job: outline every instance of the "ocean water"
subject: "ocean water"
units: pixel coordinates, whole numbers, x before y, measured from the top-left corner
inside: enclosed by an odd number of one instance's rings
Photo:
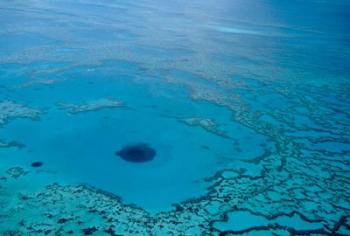
[[[350,30],[350,2],[343,0],[279,1],[275,0],[163,1],[155,0],[125,1],[99,0],[61,1],[0,1],[0,235],[350,235]]]

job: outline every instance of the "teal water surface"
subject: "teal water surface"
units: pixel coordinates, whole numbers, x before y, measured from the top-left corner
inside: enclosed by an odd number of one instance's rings
[[[1,1],[0,6],[0,178],[0,234],[7,235],[276,235],[350,235],[350,37],[349,28],[350,5],[348,1],[259,1],[224,0],[214,1],[124,1],[103,0],[99,1],[34,1]],[[156,155],[144,162],[121,159],[121,150],[132,145],[147,145]],[[132,155],[143,155],[137,150]]]

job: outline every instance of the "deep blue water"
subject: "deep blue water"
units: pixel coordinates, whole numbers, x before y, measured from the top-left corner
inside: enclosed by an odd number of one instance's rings
[[[90,234],[83,229],[92,229],[94,235],[112,234],[108,229],[120,235],[231,235],[240,234],[259,235],[326,234],[350,235],[350,30],[350,2],[345,0],[271,1],[267,0],[171,1],[106,1],[39,1],[0,1],[0,178],[0,234],[39,235],[45,231],[49,234]],[[139,144],[153,148],[130,151],[132,161],[117,153],[127,146]],[[149,219],[147,226],[134,219],[138,214]],[[130,226],[121,225],[121,219],[128,219]],[[84,184],[84,195],[75,189]],[[124,217],[115,213],[116,209],[128,215]],[[117,221],[108,220],[111,214]]]

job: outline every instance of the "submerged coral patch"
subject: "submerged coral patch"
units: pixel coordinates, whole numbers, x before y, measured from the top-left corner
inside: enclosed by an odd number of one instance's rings
[[[33,162],[31,165],[32,167],[37,168],[42,166],[44,164],[42,162],[36,161],[38,162]]]
[[[19,142],[15,141],[6,142],[0,139],[0,148],[8,148],[12,147],[23,148],[25,147],[25,145]]]
[[[142,162],[147,162],[153,160],[156,155],[156,151],[148,145],[143,143],[142,144],[130,145],[123,148],[120,151],[116,152],[116,155],[120,156],[122,159],[126,161],[139,163]]]
[[[25,171],[23,168],[19,167],[13,167],[9,169],[6,172],[9,176],[15,179],[16,179],[27,174],[28,172],[29,171]]]
[[[9,119],[20,118],[39,119],[38,118],[41,112],[38,110],[27,107],[21,104],[18,104],[12,101],[9,101],[5,100],[7,101],[0,101],[0,125],[5,125]]]
[[[77,105],[73,104],[61,103],[58,104],[61,108],[66,110],[71,114],[75,114],[85,112],[97,111],[98,110],[108,108],[115,108],[122,107],[123,103],[114,99],[110,98],[101,98],[101,99],[90,101],[83,104]]]

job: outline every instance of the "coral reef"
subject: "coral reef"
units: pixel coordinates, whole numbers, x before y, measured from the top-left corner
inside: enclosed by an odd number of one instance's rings
[[[10,119],[19,118],[23,118],[38,119],[41,112],[39,110],[26,107],[26,106],[19,104],[16,103],[12,101],[3,101],[1,102],[0,103],[0,126],[6,124]]]
[[[313,94],[326,94],[328,89],[324,88],[314,91],[307,88],[297,89],[306,93],[294,93],[291,89],[280,94],[286,93],[294,98],[293,103],[279,107],[270,107],[271,103],[263,104],[265,109],[257,111],[249,104],[259,103],[262,96],[270,96],[258,91],[257,97],[243,99],[239,96],[218,92],[212,89],[185,82],[193,101],[202,100],[229,109],[232,113],[232,120],[270,139],[276,146],[276,150],[268,152],[252,160],[246,161],[247,165],[257,170],[254,174],[249,168],[234,169],[229,167],[232,160],[227,160],[227,169],[220,171],[207,180],[209,187],[203,196],[175,204],[173,210],[152,214],[134,205],[126,205],[119,197],[85,185],[76,186],[72,185],[63,186],[56,184],[48,186],[37,193],[23,193],[16,198],[22,207],[19,209],[8,205],[0,220],[1,233],[16,232],[20,235],[37,234],[43,233],[50,234],[133,235],[301,235],[350,235],[350,199],[348,131],[348,120],[349,114],[321,99],[314,101],[308,95]],[[190,126],[197,126],[216,134],[222,134],[214,120],[198,116],[190,118],[177,118],[181,122]],[[81,106],[69,105],[65,107],[70,113],[88,111],[104,108],[98,101],[99,106],[88,103]],[[23,170],[15,169],[10,171],[15,176],[22,176]],[[332,89],[340,94],[344,93],[341,89]],[[2,189],[7,189],[7,183],[3,183]],[[9,221],[13,222],[13,226],[5,225]],[[13,177],[18,181],[24,178]],[[24,217],[33,214],[32,218]],[[328,119],[322,119],[327,115]]]
[[[178,118],[178,121],[190,126],[198,126],[208,131],[224,138],[231,139],[225,132],[218,129],[218,126],[214,120],[208,118],[196,117],[193,117],[189,118]]]
[[[204,6],[197,5],[195,10],[182,13],[161,9],[161,5],[149,2],[106,5],[99,3],[86,7],[85,3],[69,4],[69,11],[55,1],[38,4],[22,1],[20,5],[11,4],[11,10],[6,10],[8,3],[4,1],[3,42],[11,42],[0,56],[0,63],[5,66],[1,73],[6,80],[0,89],[16,97],[33,93],[40,98],[34,85],[52,85],[58,81],[51,79],[57,74],[83,78],[95,69],[99,71],[90,77],[113,78],[113,84],[118,80],[141,82],[144,90],[149,85],[174,97],[173,104],[160,102],[157,106],[165,106],[182,123],[230,139],[225,130],[215,119],[206,118],[201,109],[195,109],[188,114],[177,109],[182,103],[169,91],[186,90],[186,102],[198,105],[209,104],[230,112],[232,121],[249,129],[252,133],[263,136],[274,144],[277,149],[268,151],[252,160],[242,161],[248,167],[232,168],[236,163],[231,159],[220,159],[227,168],[207,179],[208,189],[202,196],[178,203],[170,210],[153,214],[134,205],[126,204],[117,196],[86,185],[69,185],[53,184],[32,192],[13,191],[14,187],[28,184],[28,172],[20,166],[8,169],[0,180],[0,235],[315,235],[350,235],[350,127],[348,55],[347,35],[341,31],[346,28],[334,20],[329,21],[326,12],[341,12],[328,1],[326,5],[317,5],[317,15],[307,14],[310,23],[300,25],[303,7],[296,7],[298,16],[294,22],[289,4],[279,4],[277,9],[263,1],[262,7],[257,0],[253,5],[272,14],[259,14],[268,17],[268,24],[258,20],[249,20],[250,16],[241,11],[247,18],[243,23],[238,18],[226,19],[231,9],[224,4],[215,4],[215,16]],[[37,119],[41,112],[10,101],[1,101],[0,106],[0,128],[13,118]],[[59,107],[71,114],[95,111],[101,109],[122,107],[123,103],[113,99],[103,98],[82,103],[59,103]],[[243,24],[265,32],[270,36],[242,35],[237,32],[218,32],[196,23],[200,19],[208,19],[219,24]],[[85,88],[81,82],[62,87],[71,88],[67,97],[78,97]],[[122,156],[148,156],[138,149],[119,151]],[[9,81],[21,81],[31,74],[35,79],[17,86],[11,86]],[[100,92],[113,94],[114,90],[105,91],[107,80],[102,80],[103,86],[94,88]],[[17,36],[25,38],[29,46],[17,47]],[[14,142],[0,141],[0,149],[18,145]],[[102,23],[97,19],[96,8],[106,13]],[[36,27],[38,19],[48,26],[57,19],[55,27]],[[7,75],[8,65],[24,63]],[[56,45],[43,41],[45,37],[61,43]],[[54,67],[59,61],[67,64],[60,69]],[[253,150],[255,144],[241,137]],[[29,21],[21,27],[22,16]],[[190,0],[186,5],[186,9],[192,9]],[[9,20],[13,18],[17,19],[15,26]],[[276,38],[275,30],[283,33]],[[32,66],[26,73],[20,70]],[[44,74],[51,75],[44,79],[39,78]],[[343,14],[338,14],[336,18],[341,20]],[[42,62],[44,68],[36,68]],[[107,66],[113,59],[114,65]],[[210,152],[209,146],[202,146]]]
[[[0,148],[7,148],[11,147],[24,148],[25,146],[24,144],[14,141],[7,142],[3,140],[0,139]]]
[[[25,171],[22,167],[13,167],[9,169],[6,172],[9,176],[16,179],[29,173],[27,172],[29,171]]]
[[[85,112],[96,111],[101,109],[110,108],[115,108],[122,107],[123,103],[119,101],[109,98],[103,98],[98,100],[90,101],[89,102],[79,105],[63,103],[59,103],[58,106],[66,110],[71,114],[75,114]]]
[[[66,78],[64,79],[53,79],[37,80],[31,80],[22,84],[17,87],[22,88],[27,88],[32,86],[41,85],[46,86],[50,86],[60,82],[63,82],[69,79]]]
[[[174,210],[151,215],[146,211],[133,205],[125,205],[119,197],[85,185],[75,186],[63,186],[56,184],[49,186],[39,193],[22,196],[19,200],[24,207],[18,212],[11,211],[6,212],[6,219],[17,220],[17,229],[23,234],[31,234],[41,232],[52,232],[63,234],[73,231],[73,233],[90,232],[95,235],[165,235],[240,235],[246,233],[270,233],[292,235],[327,235],[334,234],[339,235],[349,229],[350,203],[350,194],[347,181],[342,175],[341,161],[336,162],[332,161],[320,163],[317,158],[310,158],[305,162],[303,158],[295,157],[288,158],[283,169],[279,169],[279,162],[276,162],[277,154],[272,154],[259,160],[257,164],[264,168],[258,176],[251,177],[245,170],[239,172],[229,169],[221,171],[207,180],[210,184],[207,194],[200,198],[193,199],[174,205]],[[18,214],[23,215],[34,214],[37,218],[27,219],[15,218]],[[261,223],[244,226],[240,220],[249,222],[249,218],[255,222],[257,218]],[[237,217],[231,220],[234,214],[240,214],[246,217],[241,219]],[[232,220],[238,227],[230,224]]]

